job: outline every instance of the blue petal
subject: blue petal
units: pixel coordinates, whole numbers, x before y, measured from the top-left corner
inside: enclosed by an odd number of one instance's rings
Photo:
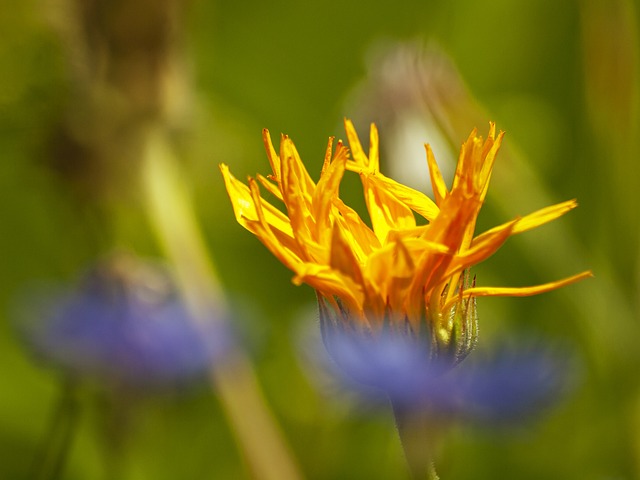
[[[454,367],[449,359],[431,358],[427,342],[398,332],[378,334],[332,331],[330,336],[325,335],[324,342],[334,362],[333,371],[352,387],[367,395],[373,388],[385,394],[396,408],[420,409],[437,414],[455,415],[470,419],[495,422],[513,420],[532,414],[553,403],[572,384],[570,355],[560,355],[548,348],[541,348],[525,343],[495,350],[489,358],[471,358]]]

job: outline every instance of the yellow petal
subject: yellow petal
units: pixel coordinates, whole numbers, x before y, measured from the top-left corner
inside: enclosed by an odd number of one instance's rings
[[[531,296],[551,291],[577,282],[587,278],[593,277],[592,271],[585,271],[564,279],[535,286],[525,287],[473,287],[465,290],[463,294],[465,297],[494,296]]]
[[[300,253],[297,244],[293,238],[283,234],[282,232],[274,231],[267,222],[264,215],[264,211],[261,204],[257,185],[253,179],[250,179],[252,198],[256,206],[257,220],[246,220],[246,228],[253,232],[264,245],[287,267],[295,271],[298,266],[301,262]]]
[[[279,186],[274,185],[271,180],[258,173],[257,178],[264,187],[273,195],[281,201],[283,201],[282,193]]]
[[[474,128],[465,142],[462,144],[452,184],[452,190],[459,188],[464,178],[468,178],[471,173],[472,175],[474,171],[473,160],[474,156],[473,154],[480,141],[477,136],[477,129]]]
[[[412,258],[415,260],[419,259],[425,252],[435,253],[450,254],[452,250],[448,247],[438,243],[428,241],[423,238],[410,236],[408,237],[405,235],[406,231],[399,231],[391,230],[388,238],[394,241],[398,237],[411,254]]]
[[[427,161],[430,174],[431,182],[436,204],[440,206],[448,194],[448,190],[445,183],[441,172],[438,166],[431,148],[429,144],[425,144],[425,147],[427,155]]]
[[[306,201],[310,202],[312,194],[315,188],[315,184],[306,169],[292,140],[284,135],[281,140],[280,149],[281,173],[281,182],[285,183],[288,182],[289,190],[294,189],[298,190],[302,196]],[[285,185],[282,190],[286,190]]]
[[[361,168],[377,170],[379,166],[369,164],[369,157],[365,154],[355,129],[351,120],[345,118],[344,122],[346,133],[353,159]]]
[[[247,228],[246,220],[258,220],[258,213],[249,188],[241,182],[236,179],[230,172],[228,166],[224,164],[220,164],[220,168],[230,200],[231,200],[236,218],[239,223]],[[294,236],[289,219],[282,212],[272,205],[263,200],[262,205],[266,222],[274,228],[281,231],[290,236]]]
[[[356,212],[345,204],[341,199],[335,198],[332,203],[338,213],[335,217],[335,221],[351,245],[354,252],[360,262],[364,263],[368,255],[381,246],[381,245],[374,233],[364,222]]]
[[[395,197],[384,189],[378,187],[377,183],[369,181],[364,175],[362,181],[365,194],[365,198],[374,231],[378,239],[381,243],[385,242],[389,230],[396,228],[413,228],[416,226],[414,217],[412,211]]]
[[[476,264],[480,263],[488,258],[496,252],[512,234],[518,220],[517,219],[508,224],[504,228],[496,231],[482,237],[480,241],[474,242],[470,248],[466,249],[458,254],[452,263],[452,265],[460,264],[462,270]]]
[[[439,214],[439,209],[435,202],[425,194],[410,187],[397,182],[387,177],[380,173],[368,176],[368,179],[377,186],[377,188],[385,190],[398,200],[429,221],[432,221]]]
[[[327,147],[325,151],[325,155],[323,165],[321,172],[321,177],[324,175],[325,171],[328,167],[330,165],[333,149],[333,145],[334,137],[329,137],[328,143]],[[341,142],[338,143],[341,144]]]
[[[273,146],[269,131],[267,129],[263,129],[262,133],[263,141],[272,170],[272,176],[275,181],[279,182],[281,173],[280,159],[277,154]]]
[[[512,235],[524,232],[545,224],[550,222],[558,218],[577,207],[577,201],[574,199],[543,208],[516,220],[516,223],[512,230]],[[508,227],[514,222],[509,222],[493,228],[474,238],[472,245],[482,241],[485,236],[494,234],[498,231]]]
[[[338,297],[344,305],[358,314],[362,314],[362,305],[364,296],[361,290],[361,286],[354,283],[350,278],[343,275],[339,272],[332,270],[328,266],[309,263],[305,263],[300,265],[293,280],[296,285],[304,283],[321,292],[326,296],[330,295]]]
[[[329,265],[331,269],[337,271],[351,279],[356,284],[363,285],[363,278],[360,263],[354,254],[350,244],[343,236],[340,228],[334,228],[332,231],[330,256]]]
[[[347,157],[347,150],[341,149],[331,163],[325,167],[315,190],[312,201],[311,210],[315,223],[315,239],[322,245],[328,245],[331,237],[331,229],[332,221],[331,214],[333,207],[333,199],[338,198],[339,187],[344,174]]]
[[[377,171],[379,170],[379,146],[378,131],[376,126],[372,123],[370,127],[370,133],[369,160],[369,166],[372,170]]]
[[[294,146],[290,139],[284,138],[281,145],[282,179],[282,192],[284,201],[293,232],[294,236],[302,248],[313,239],[311,232],[312,224],[312,220],[310,212],[310,207],[312,199],[311,195],[316,186],[302,186],[307,183],[304,176],[308,176],[306,170],[300,161]]]
[[[432,220],[438,213],[438,207],[429,197],[418,191],[395,181],[385,176],[379,172],[379,162],[378,131],[374,124],[371,125],[370,136],[370,152],[369,157],[365,154],[352,122],[345,118],[345,127],[353,158],[353,162],[347,162],[347,169],[360,174],[365,188],[371,187],[377,190],[385,190],[396,198],[389,197],[390,203],[402,202],[428,220]],[[376,232],[380,240],[384,241],[386,229],[380,224],[380,233]],[[393,206],[392,209],[397,211],[404,210],[402,206]],[[378,216],[378,209],[374,209],[374,213],[370,211],[370,215]],[[371,185],[365,185],[366,181],[371,181]],[[404,218],[403,214],[397,218]]]
[[[494,254],[512,234],[512,230],[516,224],[517,220],[514,220],[505,228],[495,232],[491,235],[485,236],[482,241],[475,244],[470,248],[459,253],[453,258],[448,267],[445,277],[450,277],[448,281],[449,285],[457,285],[462,272],[472,266],[482,262]],[[455,288],[450,288],[446,299],[452,298],[455,294]]]
[[[415,267],[414,261],[411,254],[399,236],[392,239],[389,251],[383,254],[384,256],[379,255],[371,257],[368,271],[378,276],[378,281],[385,303],[395,315],[404,315],[404,306],[414,273]]]
[[[376,319],[376,323],[380,323],[388,312],[392,316],[404,317],[403,305],[406,298],[405,293],[410,286],[413,275],[413,260],[410,253],[404,246],[399,238],[395,238],[386,245],[369,256],[363,271],[365,279],[365,292],[367,296],[367,312],[369,316]]]
[[[480,171],[479,170],[478,180],[481,191],[480,200],[483,201],[486,197],[491,176],[496,157],[501,145],[504,136],[504,132],[500,132],[498,136],[494,141],[492,137],[492,133],[490,133],[490,137],[487,141],[487,146],[491,146],[486,154],[483,151],[482,158],[482,163]],[[495,124],[491,123],[491,131],[495,134]]]

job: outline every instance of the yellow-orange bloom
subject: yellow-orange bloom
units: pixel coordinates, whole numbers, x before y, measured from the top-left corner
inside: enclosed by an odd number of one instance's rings
[[[553,290],[592,275],[588,271],[557,281],[532,287],[509,288],[470,286],[466,271],[495,253],[507,238],[554,220],[577,206],[576,200],[567,201],[518,218],[478,235],[474,234],[477,217],[486,195],[495,159],[503,137],[503,131],[496,136],[495,125],[491,124],[487,140],[483,140],[474,130],[463,144],[451,188],[447,188],[430,147],[425,145],[435,202],[424,194],[384,176],[379,169],[378,134],[375,125],[371,125],[369,153],[365,154],[352,123],[346,119],[345,125],[351,152],[339,141],[333,150],[333,137],[329,140],[319,181],[315,183],[307,171],[291,139],[282,135],[279,154],[275,151],[267,129],[262,133],[272,171],[271,175],[248,179],[248,186],[234,178],[226,165],[220,165],[226,187],[239,223],[257,236],[280,261],[295,273],[293,281],[297,284],[306,283],[315,289],[322,309],[332,306],[335,320],[352,329],[379,330],[384,326],[409,329],[417,334],[426,328],[437,347],[448,347],[451,342],[458,342],[461,332],[465,337],[462,356],[471,348],[475,335],[475,296],[527,296]],[[339,198],[339,188],[345,170],[360,174],[372,228]],[[261,197],[259,184],[285,204],[287,215]],[[426,225],[417,224],[414,213],[426,219]]]

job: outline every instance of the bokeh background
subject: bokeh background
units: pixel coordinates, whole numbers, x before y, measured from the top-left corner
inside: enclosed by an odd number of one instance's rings
[[[72,285],[86,267],[116,248],[172,262],[140,185],[147,128],[155,128],[171,148],[169,157],[187,188],[188,205],[225,294],[237,308],[235,326],[270,412],[306,479],[409,478],[390,411],[367,407],[313,366],[313,335],[317,328],[313,290],[291,284],[291,274],[235,221],[217,165],[224,161],[238,178],[269,171],[261,140],[261,128],[292,136],[313,177],[318,178],[328,136],[344,137],[342,118],[353,118],[363,138],[371,121],[379,125],[385,170],[392,176],[426,190],[429,183],[422,144],[430,141],[440,162],[450,170],[459,146],[474,126],[485,133],[490,119],[507,132],[480,225],[483,229],[564,199],[578,198],[581,207],[557,222],[510,240],[498,254],[476,270],[480,285],[531,285],[593,268],[595,278],[543,296],[524,299],[479,299],[480,349],[490,350],[494,342],[531,336],[568,349],[578,358],[573,388],[550,410],[512,426],[456,424],[445,436],[438,462],[441,478],[640,479],[639,217],[638,116],[640,82],[637,2],[584,0],[334,2],[129,0],[8,0],[0,12],[0,249],[3,266],[0,273],[0,479],[31,479],[62,389],[61,373],[38,360],[18,332],[38,284]],[[217,390],[205,381],[184,391],[153,392],[139,398],[119,461],[117,479],[253,478]],[[104,479],[114,452],[106,454],[99,384],[79,392],[81,411],[60,479]],[[349,204],[363,208],[358,179],[347,179],[341,192]]]

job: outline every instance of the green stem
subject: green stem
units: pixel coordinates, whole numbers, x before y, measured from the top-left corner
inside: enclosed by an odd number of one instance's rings
[[[103,479],[108,480],[116,480],[124,478],[128,465],[128,454],[132,436],[132,430],[137,398],[134,393],[120,385],[113,385],[108,389],[102,392],[96,392],[96,399],[100,408],[99,424],[104,458]]]
[[[428,413],[424,411],[408,410],[392,403],[392,406],[398,432],[408,466],[415,480],[439,480],[435,467],[434,460],[435,452],[440,434],[439,428]]]
[[[63,385],[61,394],[53,413],[49,429],[42,444],[35,458],[31,478],[38,480],[52,480],[60,478],[66,464],[72,444],[73,434],[77,425],[79,411],[73,382],[66,380]]]

